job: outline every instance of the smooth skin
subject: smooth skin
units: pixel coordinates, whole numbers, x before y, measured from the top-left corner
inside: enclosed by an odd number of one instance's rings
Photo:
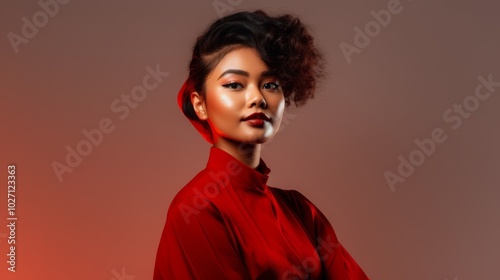
[[[248,166],[255,169],[258,165],[261,153],[261,145],[271,139],[278,131],[283,117],[285,106],[284,95],[278,78],[269,74],[269,68],[260,58],[256,50],[248,47],[242,47],[234,50],[224,56],[224,57],[208,76],[205,82],[205,97],[197,92],[191,92],[191,101],[198,118],[209,123],[214,139],[214,146],[227,152]],[[261,112],[271,119],[260,126],[252,125],[242,119],[256,112]]]

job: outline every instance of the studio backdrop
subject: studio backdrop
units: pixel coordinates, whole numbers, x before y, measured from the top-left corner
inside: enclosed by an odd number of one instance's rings
[[[400,280],[479,280],[498,279],[500,190],[500,67],[499,4],[494,1],[428,1],[412,0],[342,1],[259,1],[239,0],[182,1],[106,1],[33,0],[27,1],[3,1],[0,5],[1,54],[0,113],[0,279],[82,279],[143,280],[152,278],[155,256],[169,204],[177,192],[206,165],[210,148],[179,110],[175,97],[188,73],[188,65],[195,39],[211,22],[229,13],[261,9],[271,14],[291,13],[299,17],[310,29],[327,62],[327,74],[314,97],[304,108],[287,107],[281,128],[272,141],[263,145],[262,156],[271,170],[268,185],[300,191],[322,210],[333,226],[339,239],[371,279]]]

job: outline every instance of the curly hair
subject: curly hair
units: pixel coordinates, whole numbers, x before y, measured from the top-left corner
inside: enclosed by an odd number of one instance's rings
[[[290,106],[292,100],[297,107],[304,105],[309,99],[314,97],[318,79],[324,77],[324,59],[322,54],[314,44],[314,40],[305,25],[301,23],[300,19],[289,14],[271,17],[260,9],[253,12],[240,12],[218,19],[203,33],[197,39],[189,66],[189,74],[183,94],[182,111],[190,119],[199,121],[190,99],[190,93],[196,91],[204,95],[206,78],[226,54],[242,46],[254,48],[273,74],[279,78],[283,90],[286,107]]]

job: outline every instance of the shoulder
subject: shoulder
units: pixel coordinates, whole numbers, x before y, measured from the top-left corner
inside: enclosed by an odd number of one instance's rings
[[[304,195],[299,191],[294,189],[284,189],[273,187],[269,187],[274,195],[280,198],[289,204],[291,204],[303,207],[315,207],[313,203]]]
[[[316,205],[298,190],[287,190],[272,188],[273,192],[276,194],[275,196],[283,201],[302,223],[305,229],[309,232],[310,236],[315,237],[319,235],[317,234],[328,232],[333,238],[337,238],[334,230],[328,219]]]
[[[226,187],[230,182],[226,178],[214,175],[213,171],[205,168],[195,175],[187,184],[182,187],[174,197],[171,203],[171,206],[179,203],[183,201],[189,200],[189,198],[196,197],[207,198],[205,199],[211,200],[219,194],[222,187]]]
[[[299,191],[294,189],[285,190],[273,187],[272,190],[276,197],[282,201],[299,217],[304,221],[308,221],[314,223],[329,223],[327,218],[317,206],[309,199],[305,195]]]
[[[318,211],[316,206],[303,194],[299,191],[294,189],[282,189],[274,187],[269,187],[277,199],[281,200],[283,202],[296,214],[304,219],[314,219],[314,216],[316,216]]]
[[[220,211],[221,189],[227,186],[230,182],[221,177],[215,177],[209,169],[204,169],[197,174],[184,186],[177,193],[170,204],[167,215],[167,219],[172,221],[182,217],[183,220],[189,223],[190,217],[204,218],[220,216]]]

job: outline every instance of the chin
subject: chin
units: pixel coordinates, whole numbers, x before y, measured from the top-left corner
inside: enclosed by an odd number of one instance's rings
[[[269,141],[269,139],[259,139],[254,142],[257,144],[261,144],[265,143]]]
[[[258,144],[262,144],[268,142],[272,139],[272,137],[268,137],[262,136],[263,137],[254,138],[252,142]]]
[[[271,139],[269,137],[259,136],[251,136],[241,141],[241,142],[249,144],[262,144],[267,142]]]

